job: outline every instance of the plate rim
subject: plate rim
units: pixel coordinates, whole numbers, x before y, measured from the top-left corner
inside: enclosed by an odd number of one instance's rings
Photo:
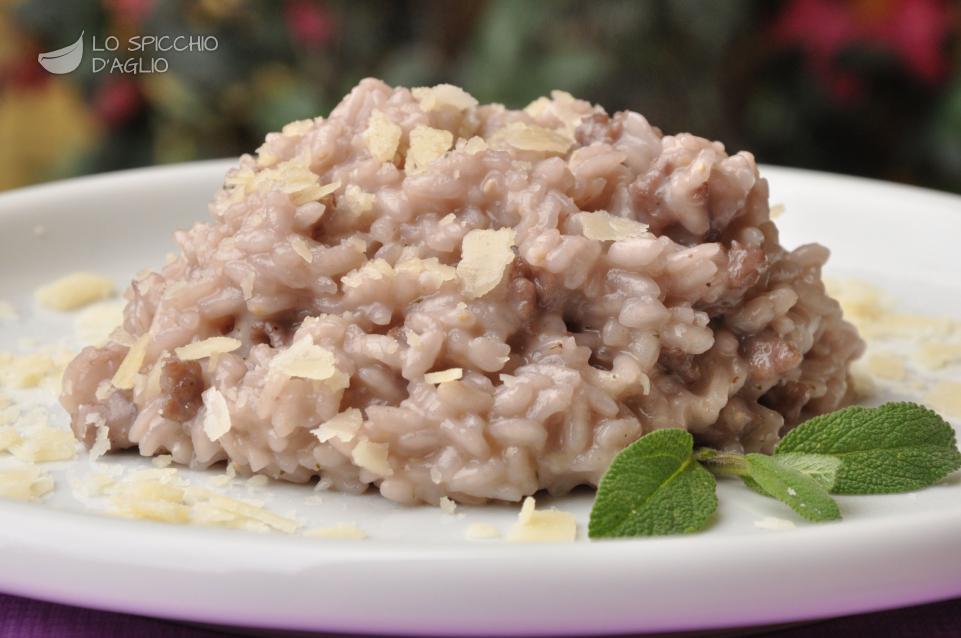
[[[390,565],[417,560],[447,569],[464,560],[464,554],[478,554],[470,560],[506,565],[520,561],[540,565],[576,562],[573,571],[602,562],[610,570],[619,574],[642,561],[660,559],[670,555],[709,554],[720,549],[735,554],[748,550],[766,554],[798,537],[806,549],[791,559],[798,568],[814,557],[823,543],[856,546],[878,525],[878,519],[847,520],[842,523],[803,527],[764,535],[730,534],[711,536],[711,529],[695,536],[614,540],[568,545],[452,544],[432,542],[346,541],[330,544],[308,539],[276,535],[262,536],[240,532],[176,526],[142,521],[131,521],[17,503],[0,502],[0,512],[13,512],[17,519],[28,521],[20,530],[0,529],[0,555],[50,548],[51,532],[67,513],[72,533],[83,530],[85,538],[99,537],[105,547],[130,541],[141,547],[173,547],[187,539],[197,546],[189,548],[208,573],[224,554],[254,556],[265,547],[283,553],[286,560],[304,559],[303,550],[309,547],[314,566],[349,562]],[[78,193],[118,187],[137,188],[137,180],[162,181],[203,172],[205,179],[236,165],[236,159],[216,159],[151,167],[144,167],[56,181],[0,193],[0,225],[11,216],[31,215],[29,203],[32,199],[55,199]],[[913,198],[929,196],[950,204],[961,204],[961,195],[867,178],[794,168],[760,165],[761,175],[771,180],[781,175],[843,183],[857,182],[866,187],[897,191]],[[910,517],[886,516],[883,520],[886,535],[910,535],[920,529],[938,529],[943,534],[950,530],[961,539],[961,509],[944,511],[931,511]],[[940,591],[904,591],[885,602],[851,599],[844,606],[846,614],[961,597],[961,577],[954,581],[941,583]],[[10,576],[16,572],[4,570],[0,572],[0,590],[41,599],[129,613],[143,613],[136,606],[99,604],[78,594],[61,596],[35,591],[46,581],[21,581],[23,589]],[[765,620],[779,622],[825,617],[813,607],[799,607],[794,617],[780,613]],[[743,618],[718,624],[666,625],[655,630],[692,630],[745,625]],[[125,560],[110,564],[129,569],[156,569],[149,561]],[[560,633],[584,633],[584,626],[559,627]],[[358,631],[358,626],[323,626],[324,630]],[[956,553],[954,562],[944,561],[961,574],[961,553]],[[157,616],[196,621],[196,616],[184,617],[161,611]],[[637,631],[637,626],[608,628],[612,631]],[[73,558],[80,558],[80,548],[74,548]],[[950,547],[961,548],[961,540],[956,540]],[[417,630],[433,633],[428,625]],[[492,633],[487,625],[481,633]],[[511,633],[506,626],[501,633]]]

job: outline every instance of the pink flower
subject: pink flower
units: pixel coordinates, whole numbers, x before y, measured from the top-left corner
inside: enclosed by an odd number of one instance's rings
[[[880,48],[893,54],[909,72],[924,83],[935,84],[944,79],[947,71],[944,43],[952,28],[949,12],[944,0],[791,0],[777,18],[773,31],[775,37],[784,44],[798,46],[804,51],[813,69],[840,99],[852,98],[861,92],[861,84],[855,76],[841,73],[834,68],[835,57],[846,48],[858,45]]]
[[[309,0],[296,0],[286,3],[284,9],[284,16],[288,29],[298,43],[308,47],[315,48],[322,46],[329,42],[334,30],[334,22],[331,15],[325,7]]]
[[[121,125],[130,119],[139,111],[142,104],[142,96],[138,85],[133,80],[108,78],[98,88],[94,97],[94,109],[100,119],[110,126],[115,127]]]

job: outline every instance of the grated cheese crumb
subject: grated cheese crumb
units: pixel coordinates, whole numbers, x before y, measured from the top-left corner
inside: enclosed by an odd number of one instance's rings
[[[246,487],[256,488],[263,487],[268,485],[270,480],[268,476],[264,475],[254,475],[246,480]]]
[[[259,524],[268,528],[290,534],[295,532],[303,525],[298,521],[277,515],[267,510],[260,505],[220,495],[201,488],[192,487],[187,490],[186,501],[193,505],[192,520],[200,520],[210,524],[218,524],[228,526],[241,526],[246,527],[245,523],[251,522]]]
[[[463,376],[463,368],[451,368],[445,370],[428,373],[424,375],[424,382],[431,384],[440,384],[461,379]]]
[[[785,205],[782,203],[779,203],[770,205],[770,218],[775,220],[781,217],[784,213],[786,209]]]
[[[446,496],[442,496],[439,500],[439,508],[446,514],[452,515],[455,514],[457,506],[456,502]]]
[[[934,410],[950,417],[961,419],[961,382],[954,381],[942,380],[924,396],[924,402]]]
[[[301,137],[309,132],[314,127],[314,121],[311,119],[303,119],[287,123],[281,130],[281,134],[287,137]]]
[[[237,475],[236,468],[233,463],[228,463],[224,474],[210,478],[208,481],[209,484],[219,487],[225,486],[232,482]]]
[[[109,428],[104,424],[97,427],[94,445],[90,448],[88,458],[93,461],[104,455],[110,450],[111,446],[109,438]],[[99,420],[103,420],[102,415]]]
[[[112,383],[117,389],[128,390],[134,387],[135,378],[143,364],[149,339],[149,333],[141,336],[129,349],[112,379]]]
[[[453,143],[453,134],[449,131],[419,125],[410,132],[410,143],[405,162],[405,170],[412,173],[420,171],[427,167],[430,163],[444,155],[451,147]]]
[[[309,529],[304,531],[302,535],[310,537],[333,540],[362,540],[368,537],[364,531],[354,525],[345,523],[339,523],[334,526]]]
[[[345,190],[344,194],[339,203],[344,211],[354,217],[362,217],[373,210],[376,199],[376,195],[367,192],[355,185],[351,184]]]
[[[921,345],[916,353],[915,357],[922,365],[931,370],[938,370],[951,365],[961,364],[961,343],[936,343],[928,342]]]
[[[356,288],[361,286],[370,280],[379,280],[389,277],[393,277],[395,273],[393,267],[381,257],[367,262],[362,266],[345,274],[341,279],[342,286],[346,288]]]
[[[170,454],[164,454],[163,455],[159,455],[153,458],[151,462],[152,466],[156,468],[168,468],[172,464],[173,458]]]
[[[35,294],[36,299],[42,306],[54,310],[63,311],[72,310],[106,298],[112,295],[114,291],[114,283],[108,279],[94,273],[76,272],[58,279],[38,289]]]
[[[539,511],[535,510],[535,501],[533,497],[527,497],[524,502],[516,524],[509,530],[508,541],[513,542],[573,542],[576,537],[576,520],[572,514],[556,510],[547,510]]]
[[[615,241],[628,239],[644,235],[648,230],[648,226],[631,219],[611,215],[605,211],[577,213],[582,227],[582,234],[589,239],[604,241]]]
[[[77,316],[74,323],[74,329],[78,339],[85,344],[99,346],[105,343],[111,334],[122,324],[125,301],[107,301],[93,304],[83,309]]]
[[[495,526],[484,523],[473,523],[466,528],[465,535],[466,540],[492,540],[501,538],[501,533]]]
[[[65,352],[57,353],[49,351],[40,351],[21,355],[0,352],[0,383],[22,389],[35,388],[44,382],[58,379],[64,367],[69,360],[69,354]]]
[[[893,381],[903,381],[907,376],[907,371],[903,359],[898,355],[891,353],[880,353],[871,356],[867,362],[867,369],[877,377]]]
[[[374,159],[381,162],[392,162],[396,153],[402,133],[401,127],[389,119],[383,112],[374,110],[368,120],[368,124],[363,136],[366,147]]]
[[[33,465],[25,465],[0,470],[0,498],[22,501],[36,501],[53,490],[55,485],[54,481],[50,474]]]
[[[474,155],[488,149],[488,145],[484,139],[478,136],[474,136],[467,140],[464,144],[461,150],[470,155]]]
[[[22,442],[22,438],[15,428],[9,425],[2,425],[0,428],[0,452],[6,451]]]
[[[77,441],[69,430],[44,425],[36,428],[24,436],[19,444],[12,446],[9,451],[18,459],[25,462],[34,463],[52,462],[67,460],[74,458],[77,450]]]
[[[351,441],[359,430],[363,421],[363,417],[360,410],[356,408],[352,408],[340,413],[322,424],[317,428],[311,431],[322,444],[336,437],[341,441],[346,443]]]
[[[354,463],[359,467],[379,476],[388,477],[393,475],[393,470],[388,461],[388,443],[374,443],[363,437],[356,445],[351,452],[351,457]]]
[[[456,268],[456,273],[461,280],[466,294],[471,298],[479,298],[496,288],[503,278],[506,269],[514,260],[515,231],[509,228],[502,228],[497,230],[472,230],[466,234],[462,242],[461,259]]]
[[[793,529],[796,527],[795,523],[789,520],[776,517],[767,517],[754,521],[754,526],[758,528],[775,531]]]
[[[203,420],[203,430],[211,441],[216,441],[231,430],[231,418],[226,400],[221,392],[216,387],[211,387],[206,390],[201,395],[206,411]]]
[[[212,356],[231,352],[241,347],[242,343],[240,340],[228,337],[218,336],[220,337],[213,337],[191,343],[181,347],[175,348],[174,352],[179,359],[183,361],[192,361],[204,359]]]

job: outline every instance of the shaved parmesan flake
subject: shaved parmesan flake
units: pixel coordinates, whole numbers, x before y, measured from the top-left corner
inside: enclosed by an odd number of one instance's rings
[[[352,441],[362,425],[363,421],[363,417],[361,411],[356,408],[352,408],[340,413],[322,424],[317,428],[311,431],[322,444],[336,437],[341,441],[346,443]]]
[[[589,239],[604,241],[615,241],[628,239],[641,236],[648,231],[648,225],[626,218],[614,216],[605,211],[585,212],[576,214],[582,226],[582,234]]]
[[[23,462],[35,463],[52,462],[73,459],[76,454],[77,448],[77,442],[70,430],[48,426],[40,426],[24,436],[20,443],[11,447],[9,452]]]
[[[40,498],[54,489],[54,480],[48,473],[33,465],[25,465],[11,468],[0,469],[0,498],[12,499],[22,501],[36,501]]]
[[[201,394],[206,411],[203,421],[203,430],[211,441],[216,441],[231,430],[231,418],[226,400],[221,392],[214,387],[210,387]]]
[[[555,130],[521,122],[513,122],[499,130],[492,136],[491,141],[493,146],[502,148],[505,143],[518,150],[563,155],[568,151],[573,144],[573,140],[566,135]]]
[[[368,120],[368,124],[363,136],[364,142],[372,157],[376,160],[382,162],[392,162],[396,153],[402,133],[401,127],[389,119],[383,112],[374,110]]]
[[[61,311],[72,310],[106,298],[114,293],[114,283],[106,278],[92,273],[76,272],[61,278],[42,287],[36,291],[35,295],[38,302],[49,309]]]
[[[362,540],[367,538],[367,534],[362,530],[354,525],[345,523],[339,523],[334,526],[309,529],[303,532],[303,536],[333,540]]]
[[[457,380],[463,377],[463,368],[450,368],[450,369],[428,373],[424,375],[424,382],[431,384],[439,384]]]
[[[336,192],[341,186],[341,181],[336,181],[320,186],[312,193],[312,197],[306,201],[294,202],[299,205],[305,203],[308,201],[316,201]]]
[[[135,378],[142,366],[146,355],[146,350],[149,340],[149,334],[144,334],[130,347],[112,379],[112,383],[117,389],[128,390],[134,387]]]
[[[444,109],[451,109],[461,111],[478,106],[478,101],[472,96],[461,88],[450,84],[439,84],[433,87],[418,87],[410,89],[412,94],[419,102],[422,109],[427,112]]]
[[[351,452],[351,457],[353,461],[357,466],[367,470],[376,475],[386,477],[393,475],[393,471],[388,461],[388,443],[375,443],[371,442],[365,438],[360,440]]]
[[[501,538],[501,533],[495,526],[484,523],[473,523],[468,526],[465,532],[465,538],[468,540],[492,540]]]
[[[290,240],[291,248],[306,262],[311,264],[313,260],[313,256],[308,245],[306,240],[301,235],[293,235]]]
[[[465,293],[471,298],[480,298],[495,288],[503,278],[505,270],[514,260],[515,230],[508,228],[502,228],[497,230],[473,230],[466,234],[462,243],[461,260],[457,266],[456,273],[463,283]]]
[[[305,336],[294,342],[290,347],[274,357],[269,364],[270,369],[284,374],[293,378],[302,378],[321,381],[331,380],[333,384],[343,388],[346,376],[335,367],[335,355],[325,348],[314,344],[310,336]]]
[[[417,172],[422,170],[433,161],[441,157],[453,146],[453,134],[449,131],[419,125],[410,132],[410,143],[407,153],[405,167],[406,172]]]
[[[175,348],[174,352],[179,359],[183,361],[192,361],[204,359],[219,354],[229,353],[241,347],[242,343],[240,340],[228,337],[219,336],[221,337],[214,337],[191,343],[181,347]]]
[[[508,541],[513,542],[573,542],[576,537],[576,520],[572,514],[555,510],[536,511],[534,497],[526,497],[516,524],[512,527],[508,535]]]
[[[785,205],[781,203],[776,204],[772,204],[770,207],[770,219],[777,219],[783,215],[786,209]]]

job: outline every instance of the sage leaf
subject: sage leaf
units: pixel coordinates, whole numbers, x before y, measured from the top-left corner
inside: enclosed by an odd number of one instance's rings
[[[774,460],[778,465],[796,470],[812,478],[829,491],[834,487],[842,463],[841,459],[835,456],[823,454],[812,454],[792,452],[787,452],[775,456]]]
[[[840,510],[828,492],[818,481],[795,469],[781,465],[772,457],[761,454],[752,453],[745,456],[749,469],[749,478],[768,495],[786,504],[805,519],[814,522],[822,522],[841,518]]]
[[[872,494],[906,492],[923,488],[938,482],[961,467],[961,457],[953,428],[935,412],[914,403],[889,403],[876,408],[851,407],[810,419],[793,430],[780,442],[775,451],[776,458],[788,453],[818,454],[836,456],[841,462],[832,491],[839,494]]]
[[[703,529],[717,508],[716,483],[713,475],[695,460],[693,454],[693,438],[687,431],[676,429],[661,429],[645,435],[623,450],[615,457],[600,483],[590,517],[589,534],[591,538],[629,537],[689,533]]]

